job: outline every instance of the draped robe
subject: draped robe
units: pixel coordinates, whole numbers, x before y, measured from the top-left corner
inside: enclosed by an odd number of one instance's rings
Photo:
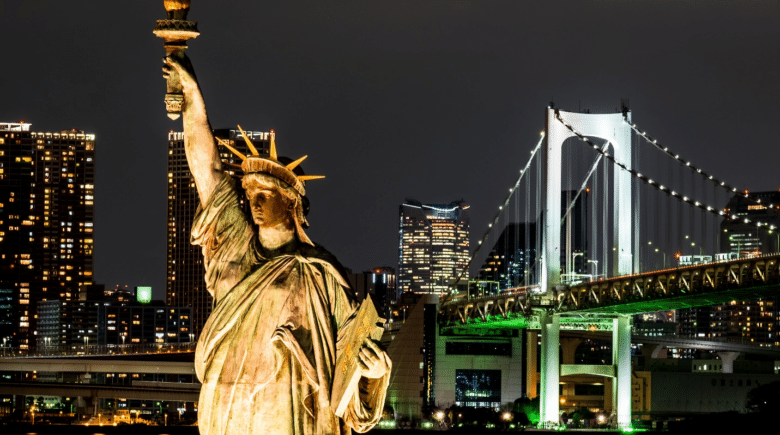
[[[358,304],[346,291],[349,287],[342,275],[339,263],[324,249],[301,244],[296,240],[274,251],[267,251],[260,244],[250,220],[239,206],[238,195],[232,179],[226,173],[205,206],[197,211],[192,231],[192,242],[203,248],[207,287],[215,300],[215,306],[202,331],[195,355],[196,372],[202,384],[199,402],[199,426],[201,435],[348,435],[351,429],[364,433],[380,420],[389,379],[389,370],[381,379],[362,378],[345,414],[340,418],[334,414],[331,405],[331,389],[341,330],[352,320]],[[381,357],[390,365],[385,353]]]

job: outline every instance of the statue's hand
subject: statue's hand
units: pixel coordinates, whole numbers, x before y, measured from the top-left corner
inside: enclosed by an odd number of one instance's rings
[[[363,343],[363,345],[359,353],[359,367],[361,371],[361,376],[368,378],[379,378],[385,375],[389,368],[385,352],[380,348],[379,344],[369,338],[367,338]]]
[[[168,56],[163,59],[164,65],[162,69],[164,79],[169,80],[172,76],[174,80],[178,80],[182,90],[186,94],[198,89],[198,85],[192,65],[189,59],[185,54],[181,58],[174,56]]]

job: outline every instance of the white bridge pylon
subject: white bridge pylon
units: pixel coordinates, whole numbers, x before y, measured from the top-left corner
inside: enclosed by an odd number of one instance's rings
[[[540,288],[549,295],[561,281],[561,230],[560,219],[562,212],[561,196],[562,190],[562,155],[564,140],[576,136],[561,120],[582,135],[601,138],[608,142],[615,160],[631,169],[631,112],[621,113],[597,114],[568,112],[548,107],[547,112],[545,159],[547,175],[546,180],[546,197],[544,215],[544,230],[542,234],[542,262]],[[632,268],[638,270],[638,255],[633,255],[631,232],[638,234],[638,220],[632,224],[632,209],[631,174],[627,171],[615,169],[613,180],[613,250],[612,275],[632,274]]]

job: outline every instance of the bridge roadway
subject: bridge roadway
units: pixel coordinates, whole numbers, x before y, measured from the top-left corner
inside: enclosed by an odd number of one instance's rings
[[[746,344],[738,343],[675,337],[673,336],[661,336],[631,335],[631,343],[660,346],[666,348],[683,348],[722,352],[733,352],[746,353],[780,358],[780,349],[767,347],[763,347],[753,344]],[[606,341],[611,340],[611,335],[606,332],[594,332],[570,330],[564,334],[566,338],[594,339]]]
[[[761,256],[709,263],[622,276],[560,287],[550,296],[537,294],[528,288],[507,290],[497,295],[469,299],[459,295],[442,301],[439,314],[442,327],[466,326],[473,328],[538,328],[538,312],[558,313],[573,317],[597,317],[601,315],[626,315],[720,304],[735,300],[752,300],[780,293],[780,253]]]
[[[201,384],[197,383],[149,382],[134,382],[131,386],[121,385],[99,384],[55,383],[49,382],[0,382],[0,395],[51,396],[71,397],[120,398],[132,400],[153,400],[164,401],[197,402],[200,390]]]
[[[0,358],[0,372],[79,373],[156,374],[189,375],[195,377],[194,354],[190,353],[133,354],[97,357],[69,356],[32,358],[28,357],[12,357]],[[156,400],[197,402],[201,383],[154,382],[133,381],[132,385],[120,385],[102,384],[2,381],[0,385],[0,394],[19,395],[110,398],[121,398],[139,400]]]

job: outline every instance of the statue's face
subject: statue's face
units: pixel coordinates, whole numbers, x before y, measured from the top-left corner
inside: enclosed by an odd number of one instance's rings
[[[253,183],[246,191],[253,220],[257,225],[263,228],[272,228],[291,220],[290,201],[280,192],[278,187],[270,184],[260,183]]]

